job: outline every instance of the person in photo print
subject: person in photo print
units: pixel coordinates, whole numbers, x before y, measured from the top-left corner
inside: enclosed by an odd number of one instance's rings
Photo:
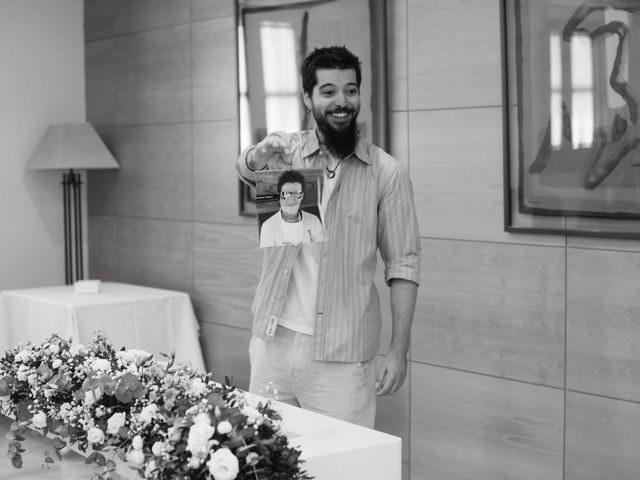
[[[305,59],[301,67],[304,104],[317,125],[311,130],[288,133],[272,132],[256,145],[246,148],[238,157],[236,165],[240,178],[250,185],[255,185],[257,170],[320,168],[323,172],[320,212],[324,223],[325,241],[265,249],[261,275],[252,307],[254,318],[249,352],[251,364],[250,392],[276,391],[278,400],[371,428],[375,424],[376,396],[393,393],[401,387],[406,377],[410,334],[420,274],[420,241],[411,182],[407,169],[397,160],[359,134],[357,120],[360,109],[361,66],[358,58],[344,46],[316,48]],[[380,347],[382,316],[378,293],[375,284],[378,252],[384,263],[384,277],[390,292],[392,327],[391,341],[384,359],[377,368],[375,359]]]
[[[278,179],[277,189],[280,200],[280,209],[263,223],[260,230],[260,247],[267,247],[324,241],[324,232],[322,222],[313,214],[305,211],[300,208],[305,192],[305,179],[303,174],[295,170],[286,170]]]

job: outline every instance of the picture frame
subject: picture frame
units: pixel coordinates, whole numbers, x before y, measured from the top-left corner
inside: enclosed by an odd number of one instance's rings
[[[640,63],[640,2],[614,0],[502,0],[500,6],[502,23],[504,154],[504,229],[509,232],[538,233],[629,238],[640,238],[640,71],[632,66]]]

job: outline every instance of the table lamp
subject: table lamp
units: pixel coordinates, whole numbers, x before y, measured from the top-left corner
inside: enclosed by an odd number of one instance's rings
[[[65,279],[67,286],[84,278],[83,259],[82,211],[81,190],[81,174],[74,170],[103,169],[118,169],[119,165],[91,125],[87,123],[79,124],[55,124],[48,127],[27,165],[27,170],[64,170],[62,182],[63,190],[65,261]]]

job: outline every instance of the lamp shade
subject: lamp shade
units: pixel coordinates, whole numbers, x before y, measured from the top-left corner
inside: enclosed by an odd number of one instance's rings
[[[27,170],[66,170],[75,169],[79,170],[90,169],[118,169],[119,165],[91,125],[87,123],[79,124],[55,124],[48,127],[27,165]]]

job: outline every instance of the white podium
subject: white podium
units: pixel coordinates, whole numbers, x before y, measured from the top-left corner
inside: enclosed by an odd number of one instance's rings
[[[355,425],[274,401],[275,408],[283,415],[283,426],[291,445],[301,450],[302,468],[318,480],[401,480],[401,438]],[[30,432],[28,440],[24,445],[28,451],[24,456],[24,469],[14,469],[6,455],[0,456],[0,480],[38,480],[42,479],[71,480],[88,479],[95,470],[84,463],[84,457],[77,452],[71,452],[65,456],[61,462],[57,461],[46,470],[42,470],[43,452],[47,450],[51,451],[50,440],[35,432]],[[134,470],[130,469],[123,463],[117,461],[119,478],[132,480],[139,478]],[[0,438],[5,438],[12,420],[0,414]],[[261,398],[250,394],[249,398],[252,404],[256,404]]]

